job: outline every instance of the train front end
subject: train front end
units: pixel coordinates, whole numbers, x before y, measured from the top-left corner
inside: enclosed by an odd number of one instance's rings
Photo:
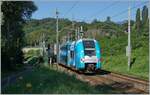
[[[101,68],[101,62],[100,57],[101,59],[100,47],[97,41],[92,39],[85,39],[83,40],[78,42],[78,44],[76,44],[78,57],[77,56],[78,63],[77,61],[78,65],[77,65],[78,67],[77,68],[81,70],[84,70],[86,72],[94,72],[99,69]]]

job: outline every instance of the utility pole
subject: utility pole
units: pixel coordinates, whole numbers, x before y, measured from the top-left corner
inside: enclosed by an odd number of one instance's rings
[[[56,10],[56,46],[57,58],[57,62],[58,64],[59,56],[59,43],[58,39],[59,35],[58,28],[58,15],[59,13],[57,9]]]
[[[75,32],[75,40],[77,40],[77,33],[78,31],[76,27]]]
[[[142,22],[142,9],[140,7],[140,19]]]
[[[78,39],[78,26],[77,28],[77,41]]]
[[[77,38],[79,41],[80,37],[79,31],[80,33],[80,28],[78,26],[77,31]]]
[[[70,39],[70,35],[69,34],[70,32],[68,30],[67,35],[67,41],[71,40]]]
[[[74,24],[75,26],[74,20],[74,16],[72,14],[72,34],[71,32],[72,36],[72,40],[75,40],[75,33]]]
[[[45,56],[45,36],[43,32],[42,38],[43,42],[42,40],[43,52],[43,56]]]
[[[80,29],[82,30],[80,30],[81,40],[83,37],[83,27],[81,25]]]
[[[128,16],[128,72],[130,69],[131,57],[131,41],[130,28],[130,5],[129,3]]]

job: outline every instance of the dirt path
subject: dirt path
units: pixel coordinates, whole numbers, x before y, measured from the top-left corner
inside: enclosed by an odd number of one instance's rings
[[[2,89],[6,87],[15,82],[17,78],[21,76],[26,74],[27,73],[31,72],[33,67],[29,65],[27,65],[26,67],[25,65],[25,70],[24,70],[20,72],[14,73],[10,75],[9,76],[4,78],[4,79],[1,80],[1,87]]]

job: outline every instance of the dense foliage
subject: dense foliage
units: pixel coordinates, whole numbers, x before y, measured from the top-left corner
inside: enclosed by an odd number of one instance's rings
[[[95,33],[93,31],[93,33],[92,32],[93,29],[98,30],[102,30],[98,32],[101,33],[103,33],[105,37],[108,34],[112,36],[112,35],[117,36],[125,34],[122,31],[122,27],[120,27],[120,25],[115,23],[109,20],[111,19],[108,16],[108,20],[104,21],[105,22],[96,21],[89,24],[84,22],[77,22],[75,21],[73,22],[67,19],[59,19],[59,37],[60,43],[64,40],[66,40],[69,36],[70,40],[75,40],[75,38],[77,27],[81,26],[82,24],[84,33],[83,37],[93,37]],[[56,41],[56,20],[53,18],[47,18],[45,19],[38,20],[34,20],[28,21],[28,22],[24,27],[25,32],[26,30],[26,38],[27,45],[34,46],[40,45],[41,39],[43,34],[44,36],[45,34],[44,39],[46,42],[47,43],[55,43]],[[93,34],[90,35],[91,33]]]
[[[56,20],[53,18],[44,18],[46,19],[38,20],[32,20],[28,21],[28,22],[24,27],[25,32],[26,30],[26,44],[30,46],[36,46],[40,45],[40,41],[41,43],[44,39],[47,43],[52,43],[56,42]],[[59,32],[60,30],[59,34],[61,35],[60,37],[62,37],[63,34],[64,35],[68,34],[66,32],[62,32],[65,30],[71,28],[69,27],[68,27],[71,23],[72,22],[66,19],[59,19]],[[62,29],[65,27],[66,27],[66,29]],[[44,34],[44,38],[43,36]]]
[[[1,62],[2,70],[7,69],[14,69],[18,64],[22,64],[23,57],[22,54],[22,50],[21,50],[24,44],[23,37],[24,37],[23,24],[30,18],[32,13],[37,9],[33,2],[27,1],[21,1],[23,2],[15,1],[3,1],[1,6],[2,14],[2,18],[3,22],[1,28],[2,29],[1,36],[1,53],[2,58]]]

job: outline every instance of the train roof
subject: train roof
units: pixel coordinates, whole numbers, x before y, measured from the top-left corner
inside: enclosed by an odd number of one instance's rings
[[[74,46],[76,42],[74,41],[71,43],[70,50],[74,50]]]
[[[63,47],[67,45],[71,45],[72,42],[71,41],[67,41],[67,42],[61,44],[60,47]]]
[[[79,41],[83,40],[81,41],[86,40],[96,40],[94,39],[89,38],[85,38],[83,39],[79,39]],[[78,40],[77,39],[77,41],[78,41]]]
[[[76,41],[68,41],[64,43],[61,44],[60,47],[64,47],[68,45],[70,45],[72,48],[73,49],[74,44],[77,44],[82,41],[90,40],[96,42],[96,40],[95,39],[87,38],[83,38],[85,39],[80,39]]]
[[[94,40],[95,43],[97,41],[95,39],[85,38],[84,39],[80,39],[75,42],[78,43],[82,41],[90,40]]]

